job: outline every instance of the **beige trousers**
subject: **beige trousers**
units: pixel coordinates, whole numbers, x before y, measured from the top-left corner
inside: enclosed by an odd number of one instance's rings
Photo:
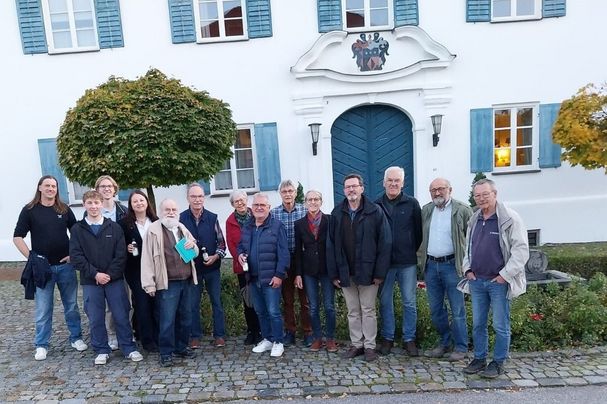
[[[379,287],[378,285],[363,286],[357,285],[351,282],[351,286],[342,288],[348,311],[348,319],[349,331],[352,345],[357,348],[365,348],[376,349],[377,326],[376,305],[376,299]]]

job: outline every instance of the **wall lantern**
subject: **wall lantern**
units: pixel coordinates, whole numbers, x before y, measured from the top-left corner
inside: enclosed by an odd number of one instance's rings
[[[309,124],[312,140],[312,147],[313,155],[317,155],[317,146],[319,139],[319,134],[320,130],[319,129],[321,125],[320,123],[312,123],[310,124]]]
[[[433,140],[433,146],[435,147],[438,145],[439,141],[439,136],[441,132],[442,121],[443,115],[439,114],[436,114],[431,116],[431,120],[434,132],[432,136]]]

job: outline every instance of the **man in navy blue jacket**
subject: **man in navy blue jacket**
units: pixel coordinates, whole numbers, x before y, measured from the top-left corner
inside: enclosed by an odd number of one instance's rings
[[[253,348],[253,352],[262,353],[271,350],[271,357],[281,357],[284,351],[283,342],[283,320],[280,305],[282,283],[286,276],[287,270],[290,264],[290,257],[285,226],[282,222],[270,216],[270,205],[268,195],[261,193],[254,194],[252,208],[254,219],[250,221],[243,227],[241,240],[238,248],[240,265],[248,264],[249,286],[255,310],[258,316],[263,340]]]

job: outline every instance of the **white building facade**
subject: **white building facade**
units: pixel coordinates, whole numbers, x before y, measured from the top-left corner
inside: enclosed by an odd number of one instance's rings
[[[0,203],[0,261],[22,260],[11,239],[19,211],[32,197],[41,174],[58,175],[63,197],[81,217],[81,188],[64,177],[56,162],[55,138],[68,110],[87,90],[105,82],[111,75],[134,79],[153,67],[230,104],[239,131],[234,157],[207,187],[206,208],[218,214],[222,223],[232,210],[227,197],[231,190],[269,191],[274,205],[281,200],[275,191],[281,179],[290,178],[323,193],[325,213],[342,197],[341,182],[346,173],[359,172],[364,176],[368,196],[381,195],[384,169],[395,164],[406,168],[406,190],[423,204],[429,201],[428,184],[438,175],[451,180],[455,198],[467,201],[474,173],[483,172],[498,184],[498,198],[517,210],[540,243],[607,240],[607,178],[603,170],[589,171],[560,162],[560,147],[552,142],[551,131],[560,103],[586,84],[606,81],[607,56],[597,45],[606,34],[607,1],[594,0],[226,0],[18,0],[0,2],[0,51],[4,56],[2,66],[0,169],[5,187]],[[185,210],[185,186],[156,189],[156,198],[175,197]],[[317,155],[312,152],[309,124],[321,124]],[[432,115],[443,115],[438,144],[433,145]]]

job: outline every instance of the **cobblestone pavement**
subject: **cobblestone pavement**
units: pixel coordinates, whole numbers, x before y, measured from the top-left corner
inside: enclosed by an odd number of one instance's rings
[[[143,362],[133,363],[114,352],[106,366],[94,366],[92,349],[80,353],[69,347],[60,302],[57,295],[54,316],[55,327],[47,360],[38,362],[33,359],[33,301],[23,300],[23,288],[15,281],[0,282],[0,296],[3,314],[0,326],[0,402],[27,401],[74,403],[194,402],[211,400],[262,399],[297,397],[326,397],[356,394],[393,393],[471,389],[513,389],[542,386],[575,386],[607,384],[607,346],[590,349],[513,355],[506,365],[506,374],[492,381],[485,381],[476,376],[466,376],[461,372],[466,363],[407,357],[400,349],[374,363],[368,363],[361,359],[346,360],[325,351],[313,353],[299,346],[286,348],[284,356],[279,359],[270,358],[269,354],[254,354],[242,345],[242,338],[228,338],[225,348],[214,348],[210,343],[198,351],[197,359],[179,362],[172,368],[159,368],[157,354],[145,355]],[[82,316],[87,337],[86,316]]]

